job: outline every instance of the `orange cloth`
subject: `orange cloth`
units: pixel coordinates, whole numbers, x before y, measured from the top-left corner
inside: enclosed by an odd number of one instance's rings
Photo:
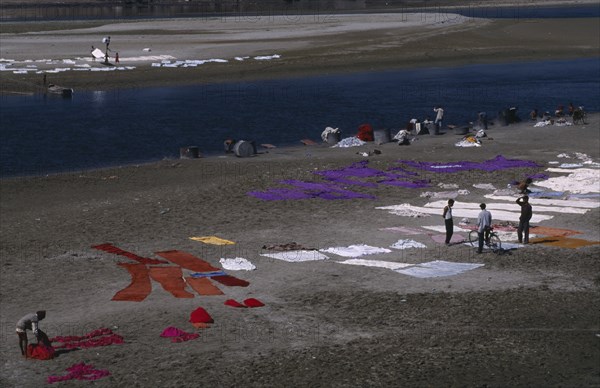
[[[112,300],[117,301],[134,301],[138,302],[144,300],[150,293],[152,289],[147,267],[143,264],[135,263],[136,264],[128,263],[117,263],[117,265],[125,268],[131,276],[131,283],[125,288],[118,292],[113,296]]]
[[[536,226],[530,228],[530,233],[532,234],[548,236],[562,236],[564,237],[569,236],[582,233],[577,231],[566,229],[556,228],[544,226]]]
[[[174,296],[178,298],[193,298],[194,295],[185,290],[186,284],[183,279],[181,267],[150,267],[149,271],[150,277],[160,283],[164,290],[169,292]]]
[[[600,244],[600,242],[596,241],[592,241],[581,239],[572,238],[560,236],[552,236],[549,237],[530,239],[530,243],[537,244],[541,244],[558,247],[565,248],[577,248],[585,246],[594,245]]]
[[[186,277],[185,280],[190,286],[193,289],[200,295],[223,295],[223,292],[211,282],[209,278],[200,278]]]
[[[175,250],[156,252],[156,254],[160,256],[165,258],[173,263],[178,265],[189,270],[197,272],[204,272],[221,271],[221,268],[214,267],[209,263],[186,252]]]

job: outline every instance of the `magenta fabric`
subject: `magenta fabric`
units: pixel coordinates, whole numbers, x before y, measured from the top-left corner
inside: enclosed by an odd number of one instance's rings
[[[97,380],[103,377],[109,376],[110,372],[107,370],[102,370],[96,369],[90,364],[86,365],[83,361],[82,363],[75,364],[65,370],[69,373],[62,376],[56,376],[54,375],[48,376],[47,381],[50,384],[58,382],[76,379],[79,380]]]
[[[123,344],[124,340],[122,336],[115,334],[108,328],[102,328],[93,331],[83,336],[57,336],[50,339],[50,342],[62,342],[62,345],[52,345],[56,349],[64,348],[68,349],[81,348],[87,348],[112,345],[113,344]]]
[[[171,342],[176,343],[183,342],[195,339],[199,337],[199,334],[195,333],[189,333],[182,330],[178,328],[172,326],[165,329],[160,335],[162,337],[166,337],[171,338]]]
[[[163,332],[159,335],[162,337],[177,337],[187,333],[186,332],[180,329],[171,326],[163,330]]]

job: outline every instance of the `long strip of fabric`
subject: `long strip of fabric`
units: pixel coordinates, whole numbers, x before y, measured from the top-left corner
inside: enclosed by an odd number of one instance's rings
[[[142,264],[167,264],[169,263],[162,260],[142,257],[130,252],[125,251],[109,243],[105,243],[107,244],[103,244],[92,246],[92,248],[114,254],[126,257],[131,259],[137,261]]]
[[[171,262],[189,270],[197,272],[206,272],[219,271],[222,269],[214,267],[209,263],[186,252],[175,250],[166,251],[156,252],[156,254],[160,256],[165,258]]]
[[[221,295],[224,293],[211,282],[209,278],[204,277],[202,278],[186,277],[185,280],[190,286],[193,289],[200,295],[208,296],[213,295]]]
[[[230,275],[227,275],[223,276],[214,276],[210,278],[226,286],[232,287],[234,286],[243,287],[247,287],[250,283],[244,280],[234,277]]]
[[[139,302],[143,300],[151,293],[152,289],[151,283],[146,265],[137,263],[118,263],[116,264],[128,270],[131,277],[131,283],[125,288],[119,291],[113,296],[112,300],[117,301],[130,301]]]
[[[151,278],[160,283],[164,290],[170,293],[177,298],[194,298],[193,294],[185,290],[186,284],[183,279],[182,271],[180,267],[170,266],[172,267],[149,267],[149,273]]]

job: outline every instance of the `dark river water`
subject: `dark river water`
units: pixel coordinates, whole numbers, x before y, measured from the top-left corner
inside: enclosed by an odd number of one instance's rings
[[[39,95],[27,96],[3,96],[0,100],[0,176],[36,175],[158,160],[167,157],[178,157],[180,146],[198,146],[203,154],[216,154],[223,151],[223,141],[228,138],[249,140],[281,146],[296,145],[304,138],[318,140],[326,126],[339,127],[344,137],[355,135],[360,124],[369,123],[376,128],[400,129],[412,118],[434,117],[433,106],[439,104],[445,107],[445,124],[463,125],[474,120],[478,111],[483,110],[492,118],[502,109],[517,105],[522,118],[533,108],[552,112],[560,104],[583,105],[587,111],[600,111],[600,58],[589,59],[418,69],[254,82],[93,92],[76,92],[72,99]]]

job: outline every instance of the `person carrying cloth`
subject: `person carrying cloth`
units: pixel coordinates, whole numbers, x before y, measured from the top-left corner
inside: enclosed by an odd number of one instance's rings
[[[519,219],[519,223],[517,231],[518,239],[519,243],[529,244],[529,224],[532,217],[532,207],[529,202],[529,198],[526,194],[525,196],[519,198],[515,201],[521,208],[521,214]]]
[[[42,310],[35,313],[31,313],[26,315],[19,320],[16,325],[16,332],[19,338],[19,345],[21,350],[21,354],[27,359],[27,354],[28,340],[26,331],[31,330],[35,336],[38,342],[42,342],[46,345],[49,345],[48,337],[46,335],[43,331],[39,329],[39,321],[43,320],[46,315],[46,311]]]

